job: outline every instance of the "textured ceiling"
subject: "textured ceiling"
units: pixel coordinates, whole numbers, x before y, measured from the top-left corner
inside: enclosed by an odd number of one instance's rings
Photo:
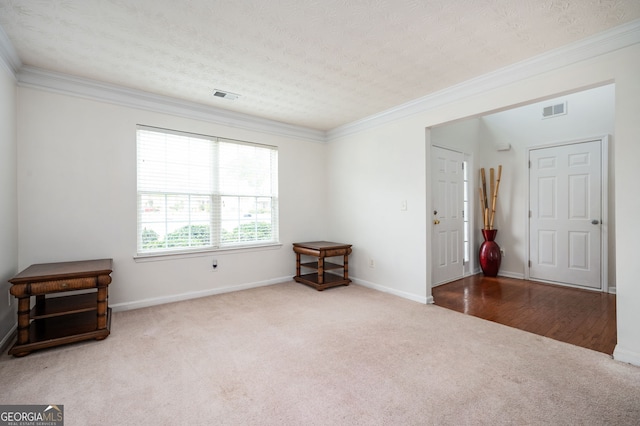
[[[0,26],[4,29],[23,64],[205,104],[319,130],[330,130],[464,81],[640,18],[640,0],[190,0],[0,0]],[[211,96],[214,88],[241,94],[236,101]]]

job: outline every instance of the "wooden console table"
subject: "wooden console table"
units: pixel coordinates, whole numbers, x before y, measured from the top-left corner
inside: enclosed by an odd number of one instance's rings
[[[112,259],[95,260],[42,264],[33,264],[8,281],[12,284],[10,291],[18,300],[18,319],[17,342],[8,352],[15,356],[24,356],[35,350],[91,339],[101,340],[110,335],[111,310],[108,306],[108,286],[111,281]],[[77,290],[89,290],[85,293],[56,297],[46,297],[50,294]],[[35,306],[31,308],[31,296],[35,296]]]
[[[352,252],[351,245],[324,241],[317,241],[315,242],[293,243],[293,249],[296,254],[296,274],[294,278],[296,282],[302,283],[313,287],[319,291],[332,287],[343,285],[348,285],[351,281],[348,277],[348,256]],[[325,262],[325,258],[343,256],[343,264],[338,264]],[[317,258],[316,262],[301,263],[301,255],[311,256]],[[302,267],[310,268],[315,270],[315,272],[302,275],[301,270]],[[342,275],[326,272],[329,270],[336,270],[343,269]]]

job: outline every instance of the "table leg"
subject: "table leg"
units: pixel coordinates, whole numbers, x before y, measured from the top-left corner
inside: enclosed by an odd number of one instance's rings
[[[296,275],[298,278],[301,274],[301,254],[296,252]]]
[[[107,317],[107,307],[108,291],[106,287],[102,288],[98,288],[97,295],[97,330],[106,329]]]
[[[323,285],[324,281],[324,259],[321,255],[319,258],[318,256],[318,271],[317,269],[318,277],[318,283]]]
[[[107,328],[107,319],[108,297],[108,285],[111,281],[111,277],[108,275],[102,275],[97,277],[97,329],[100,330]]]
[[[18,316],[17,339],[17,343],[18,345],[30,343],[29,342],[30,310],[30,297],[20,297],[18,300]]]
[[[344,254],[343,259],[343,276],[345,280],[348,280],[348,254]]]

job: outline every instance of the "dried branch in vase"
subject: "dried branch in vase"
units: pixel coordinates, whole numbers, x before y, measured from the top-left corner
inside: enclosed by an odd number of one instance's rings
[[[497,177],[495,176],[495,172],[493,168],[490,168],[490,178],[489,185],[490,183],[489,194],[487,191],[487,181],[484,167],[480,169],[481,177],[481,186],[479,189],[481,206],[481,210],[483,215],[483,229],[491,230],[493,229],[496,210],[496,206],[500,183],[502,170],[502,165],[498,165]]]

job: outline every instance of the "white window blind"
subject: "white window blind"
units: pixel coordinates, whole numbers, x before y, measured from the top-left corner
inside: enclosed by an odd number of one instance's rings
[[[278,153],[276,147],[143,126],[138,126],[137,139],[138,254],[197,251],[222,248],[263,245],[278,242]]]

